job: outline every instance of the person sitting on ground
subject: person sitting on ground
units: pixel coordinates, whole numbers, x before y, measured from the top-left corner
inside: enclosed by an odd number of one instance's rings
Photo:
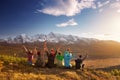
[[[70,63],[72,58],[72,54],[71,53],[70,48],[68,48],[67,51],[64,52],[64,64],[65,68],[66,68],[70,69],[72,66]]]
[[[59,51],[56,56],[57,64],[58,68],[59,67],[63,66],[63,62],[64,56],[63,57],[62,52]]]
[[[44,56],[45,55],[40,52],[42,51],[38,51],[36,47],[35,50],[36,55],[37,53],[37,59],[35,63],[35,66],[38,67],[44,67],[45,65]]]
[[[46,62],[46,67],[51,68],[56,66],[54,63],[56,55],[59,50],[59,47],[55,52],[53,48],[51,48],[50,53],[48,50],[46,45],[45,46],[44,51],[46,52],[48,59],[47,64]],[[46,41],[45,43],[46,44]]]
[[[33,65],[33,58],[34,54],[32,50],[26,48],[24,44],[23,47],[25,51],[25,52],[27,55],[27,60],[29,65]]]
[[[87,53],[83,59],[82,55],[78,55],[80,56],[75,60],[75,69],[80,69],[80,67],[83,71],[84,66],[83,62],[87,57]]]

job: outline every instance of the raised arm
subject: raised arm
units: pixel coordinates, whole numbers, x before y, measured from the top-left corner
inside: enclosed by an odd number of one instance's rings
[[[58,47],[55,53],[55,56],[59,51],[60,53],[60,47]]]
[[[44,48],[44,51],[47,55],[48,57],[49,53],[47,48]]]
[[[86,54],[82,60],[85,60],[86,59],[88,55]]]
[[[48,57],[49,54],[47,46],[47,42],[45,40],[44,42],[44,46],[43,44],[44,50],[44,51],[47,55]]]
[[[30,51],[25,47],[27,46],[23,45],[24,50],[27,52]]]
[[[37,47],[35,47],[33,51],[35,51],[32,53],[37,54],[38,50],[37,52]]]
[[[45,40],[44,43],[43,47],[46,48],[47,48],[47,42]]]

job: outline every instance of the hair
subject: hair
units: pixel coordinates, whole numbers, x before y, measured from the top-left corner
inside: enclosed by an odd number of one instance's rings
[[[37,55],[40,55],[41,52],[39,51],[38,50]]]
[[[61,52],[57,53],[60,55],[61,55]]]
[[[55,54],[55,52],[53,48],[51,48],[50,53],[51,54]]]
[[[50,51],[54,51],[52,48]]]
[[[83,57],[81,56],[83,55],[79,55],[79,58]]]
[[[67,51],[70,51],[70,48],[67,48]]]
[[[52,47],[50,51],[54,51],[54,49]]]

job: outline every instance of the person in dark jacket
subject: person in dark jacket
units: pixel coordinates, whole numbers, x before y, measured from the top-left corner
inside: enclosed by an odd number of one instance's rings
[[[46,45],[46,41],[44,47],[45,45],[44,50],[46,52],[48,59],[47,64],[46,62],[46,67],[51,68],[56,66],[54,63],[56,55],[59,50],[59,47],[55,52],[53,48],[51,48],[50,53],[48,50]]]
[[[87,53],[83,59],[81,54],[80,56],[79,54],[79,56],[75,61],[75,67],[76,69],[80,69],[80,67],[83,71],[84,66],[83,62],[87,57]]]

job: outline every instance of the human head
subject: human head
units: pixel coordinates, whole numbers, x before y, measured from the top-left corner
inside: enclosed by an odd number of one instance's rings
[[[51,47],[50,51],[54,51],[53,47],[52,49]]]
[[[38,50],[37,55],[40,55],[40,51],[39,52]]]
[[[54,54],[55,53],[53,48],[51,48],[50,53]]]
[[[61,55],[61,52],[58,52],[59,55]]]
[[[83,57],[81,56],[83,55],[79,55],[79,58]]]
[[[67,51],[70,52],[70,48],[67,48]]]

